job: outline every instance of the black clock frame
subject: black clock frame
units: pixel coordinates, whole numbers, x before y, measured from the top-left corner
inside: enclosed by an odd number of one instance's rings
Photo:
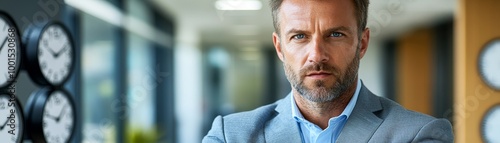
[[[52,94],[56,91],[62,92],[64,96],[66,96],[70,103],[70,108],[72,108],[73,114],[73,126],[69,137],[66,142],[70,142],[74,136],[77,124],[77,117],[75,103],[73,97],[67,91],[62,88],[52,88],[46,87],[32,93],[28,99],[27,104],[27,110],[25,113],[26,120],[25,122],[27,131],[27,136],[29,136],[32,141],[36,143],[47,143],[43,130],[43,117],[45,108],[44,108],[47,101]]]
[[[47,24],[42,28],[36,27],[31,27],[28,33],[28,37],[26,37],[26,42],[27,42],[26,46],[25,55],[26,60],[25,67],[31,79],[35,82],[41,85],[51,85],[55,87],[63,86],[64,84],[70,77],[73,72],[75,64],[75,47],[73,37],[69,30],[62,23],[57,21],[54,21]],[[52,25],[57,25],[61,27],[68,37],[71,47],[71,53],[72,58],[69,69],[68,74],[60,83],[51,83],[43,74],[39,63],[38,54],[40,40],[42,32]]]
[[[21,69],[21,64],[23,56],[22,53],[23,52],[22,48],[23,46],[21,40],[21,36],[20,36],[18,27],[11,17],[9,16],[5,13],[1,11],[0,12],[0,18],[4,19],[6,23],[10,25],[15,28],[15,30],[14,34],[15,34],[17,39],[15,41],[17,45],[16,58],[16,66],[14,74],[14,79],[17,79],[18,74]],[[0,88],[2,88],[7,87],[15,83],[13,79],[12,81],[7,80],[6,84],[2,85],[0,83]]]
[[[17,107],[15,107],[18,113],[16,118],[19,118],[19,128],[17,129],[21,130],[18,132],[19,134],[18,138],[17,143],[22,143],[24,138],[25,132],[25,121],[23,109],[21,104],[20,103],[18,98],[16,97],[15,96],[16,100],[14,101],[16,105],[15,106]],[[7,96],[5,97],[11,98],[10,93],[9,93],[5,91],[1,91],[0,93],[0,97],[3,96]]]

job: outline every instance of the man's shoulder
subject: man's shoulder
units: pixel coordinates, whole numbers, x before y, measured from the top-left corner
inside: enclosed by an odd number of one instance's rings
[[[373,93],[368,89],[364,86],[362,86],[357,101],[355,109],[359,109],[352,112],[361,112],[366,113],[363,111],[368,110],[374,113],[380,119],[384,120],[384,123],[400,123],[396,121],[405,121],[407,124],[410,121],[420,122],[425,123],[436,119],[434,117],[417,112],[409,110],[392,100],[384,97],[378,96]],[[395,120],[395,122],[392,121]]]
[[[386,136],[386,134],[394,134],[398,133],[400,140],[405,138],[413,140],[410,142],[418,142],[429,138],[441,140],[446,142],[448,141],[452,141],[453,137],[451,125],[449,121],[445,119],[440,119],[421,113],[406,109],[397,103],[391,100],[381,97],[379,97],[384,110],[378,116],[384,119],[383,123],[379,127],[378,131],[376,132],[374,136],[382,136],[386,137],[387,141],[391,140],[392,136]]]
[[[276,114],[275,109],[277,105],[277,102],[262,106],[250,111],[240,112],[231,114],[224,116],[217,116],[212,124],[212,128],[204,138],[202,142],[243,142],[241,141],[250,142],[263,142],[263,136],[258,136],[263,134],[263,130],[266,122],[272,119]]]
[[[234,113],[224,116],[223,117],[224,122],[225,120],[226,125],[233,123],[241,125],[243,124],[247,124],[254,125],[260,122],[262,122],[274,115],[276,106],[278,101],[277,102],[262,106],[259,107],[255,109],[248,111]]]
[[[437,118],[421,113],[415,111],[409,110],[403,107],[399,104],[389,99],[383,97],[379,97],[380,100],[383,107],[384,111],[380,116],[386,120],[392,120],[403,121],[406,123],[413,123],[411,124],[419,123],[424,124],[433,120],[436,120]]]

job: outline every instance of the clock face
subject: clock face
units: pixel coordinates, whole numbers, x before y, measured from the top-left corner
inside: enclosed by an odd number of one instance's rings
[[[483,79],[488,85],[494,89],[499,90],[500,90],[500,39],[496,39],[485,46],[479,58],[479,68],[480,74]]]
[[[18,99],[13,99],[8,95],[4,94],[0,95],[0,139],[2,139],[2,142],[9,143],[20,143],[22,139],[22,122],[23,120],[21,114],[22,116],[22,111],[17,107],[19,107],[18,102],[15,101]]]
[[[5,86],[15,79],[16,74],[19,69],[19,62],[20,54],[19,49],[20,46],[19,37],[17,33],[17,30],[12,23],[4,16],[0,15],[0,88]]]
[[[483,119],[482,129],[483,139],[488,143],[496,143],[500,142],[500,105],[496,105],[495,107],[491,108]]]
[[[44,136],[47,142],[54,143],[63,143],[68,142],[71,136],[73,131],[75,118],[72,103],[64,93],[59,91],[54,91],[48,98],[45,104],[44,109],[42,120],[43,120],[43,130]]]
[[[42,74],[50,83],[58,85],[66,79],[70,73],[73,61],[73,49],[72,44],[67,32],[58,24],[53,24],[48,27],[43,31],[39,40],[38,47],[38,60]]]

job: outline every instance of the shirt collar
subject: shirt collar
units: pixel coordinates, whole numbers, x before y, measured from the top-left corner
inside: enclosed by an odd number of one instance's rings
[[[361,81],[362,80],[358,79],[356,88],[355,92],[353,96],[344,110],[339,116],[345,115],[348,119],[351,114],[355,106],[361,87]],[[296,119],[297,120],[305,120],[303,116],[300,112],[296,104],[295,100],[293,96],[293,89],[291,93],[290,91],[291,101],[291,105],[292,117]]]

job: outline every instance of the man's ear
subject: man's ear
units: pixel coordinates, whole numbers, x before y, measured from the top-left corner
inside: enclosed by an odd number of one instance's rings
[[[369,28],[365,28],[365,29],[362,33],[362,38],[360,42],[361,42],[360,49],[359,48],[360,52],[359,53],[360,59],[363,58],[367,50],[369,42],[370,34],[370,30]]]
[[[273,43],[277,54],[279,58],[282,62],[284,61],[283,56],[282,49],[279,36],[278,35],[276,32],[273,32],[272,37],[273,35]]]

